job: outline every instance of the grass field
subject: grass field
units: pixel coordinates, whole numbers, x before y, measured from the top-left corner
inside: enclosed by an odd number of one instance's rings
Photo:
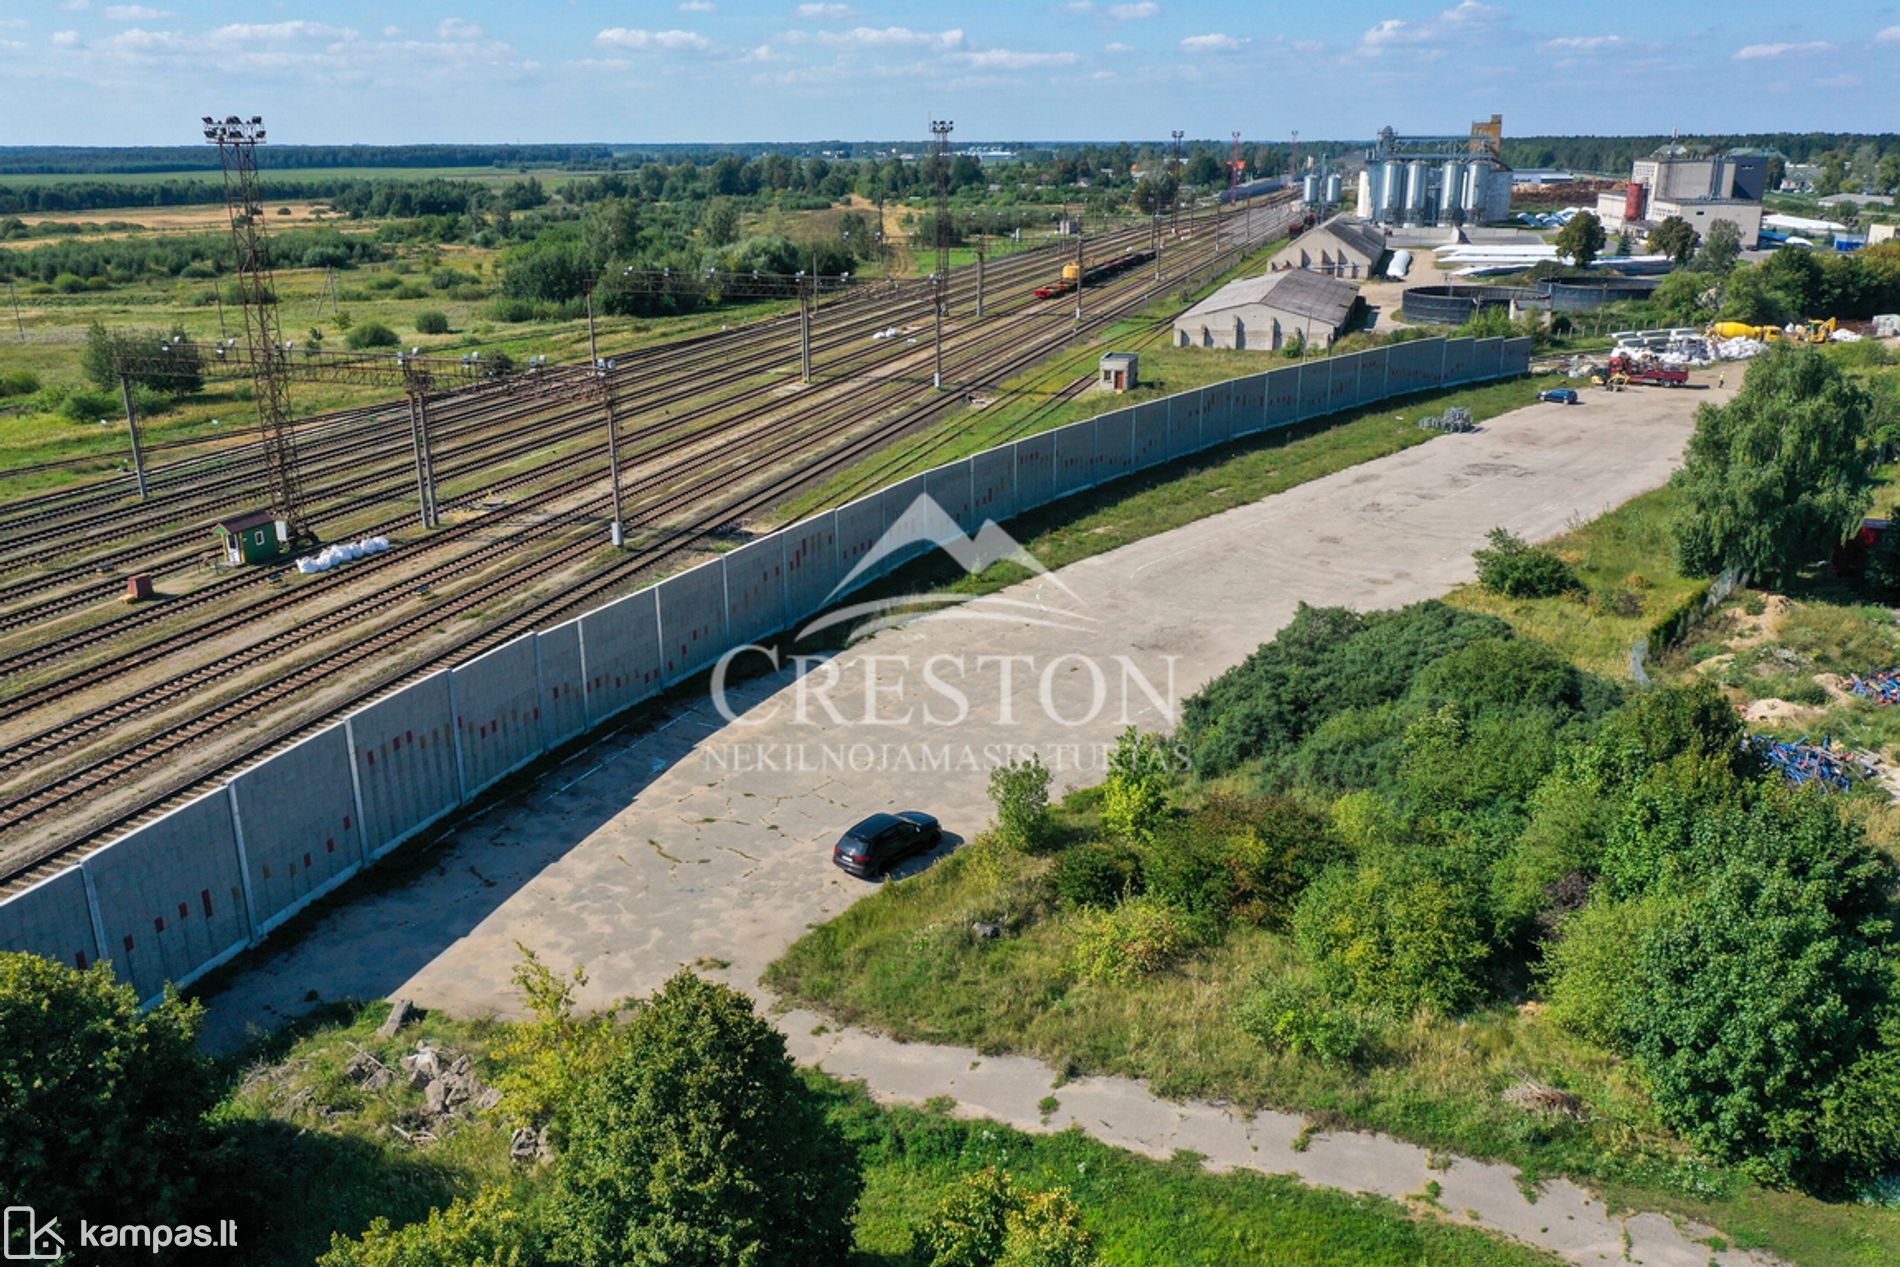
[[[859,1089],[813,1072],[806,1076],[860,1156],[866,1187],[857,1211],[855,1267],[925,1267],[914,1229],[950,1187],[985,1166],[1001,1166],[1032,1188],[1068,1187],[1103,1258],[1116,1267],[1215,1267],[1268,1260],[1278,1267],[1416,1267],[1550,1267],[1556,1259],[1473,1229],[1446,1225],[1385,1201],[1308,1188],[1283,1177],[1208,1174],[1190,1159],[1159,1163],[1106,1147],[1074,1133],[1037,1137],[935,1111],[879,1108]],[[486,1184],[513,1180],[534,1191],[547,1187],[548,1170],[525,1171],[507,1161],[509,1131],[498,1112],[477,1116],[423,1149],[404,1142],[388,1128],[411,1120],[422,1098],[405,1084],[370,1093],[349,1077],[344,1066],[359,1049],[392,1066],[420,1040],[472,1057],[477,1075],[492,1082],[500,1066],[493,1053],[507,1026],[428,1014],[393,1040],[374,1033],[389,1005],[331,1008],[330,1019],[263,1043],[228,1067],[231,1087],[215,1117],[226,1140],[214,1161],[229,1178],[218,1195],[242,1211],[251,1267],[303,1267],[328,1245],[331,1229],[354,1235],[379,1214],[401,1225]]]

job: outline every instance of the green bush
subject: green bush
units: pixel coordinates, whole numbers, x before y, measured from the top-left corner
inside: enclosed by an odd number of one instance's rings
[[[116,419],[123,414],[123,402],[116,394],[102,390],[74,389],[64,395],[58,406],[59,413],[68,419],[79,422],[93,422]]]
[[[559,1261],[591,1267],[623,1263],[747,1263],[762,1267],[798,1267],[842,1260],[852,1245],[852,1216],[861,1185],[855,1157],[786,1053],[784,1036],[756,1014],[745,995],[683,971],[633,1009],[613,1052],[572,1113],[560,1171],[548,1208],[548,1223]]]
[[[61,294],[76,294],[87,290],[86,280],[72,273],[61,273],[52,282],[54,290]]]
[[[412,301],[426,298],[428,293],[423,287],[413,284],[403,284],[391,293],[391,297],[398,300]]]
[[[0,396],[14,396],[31,394],[41,390],[42,384],[40,378],[31,371],[25,369],[12,371],[0,376]]]
[[[537,313],[534,305],[529,299],[512,297],[498,297],[489,305],[488,314],[493,320],[510,323],[521,323],[536,319]]]
[[[1082,1227],[1080,1211],[1065,1188],[1039,1192],[1023,1188],[1006,1172],[991,1165],[969,1176],[943,1196],[920,1228],[918,1239],[929,1254],[928,1267],[1090,1267],[1098,1261],[1089,1236]]]
[[[1092,842],[1065,850],[1057,855],[1051,874],[1051,883],[1060,900],[1070,907],[1110,907],[1142,891],[1143,883],[1139,861],[1133,853],[1122,847],[1104,842]]]
[[[1047,842],[1052,825],[1048,790],[1053,775],[1033,752],[1026,761],[1013,760],[992,770],[989,780],[988,791],[996,812],[997,832],[1013,849],[1036,850]]]
[[[1511,598],[1528,599],[1550,597],[1580,589],[1580,583],[1567,565],[1552,551],[1530,545],[1501,526],[1487,533],[1488,547],[1474,551],[1480,585],[1487,591]]]
[[[539,1235],[528,1212],[505,1191],[490,1188],[431,1213],[426,1220],[394,1228],[386,1218],[377,1217],[357,1240],[333,1233],[330,1249],[317,1260],[317,1267],[524,1267],[543,1260],[534,1245]]]
[[[445,334],[450,331],[449,319],[445,313],[435,310],[427,310],[416,314],[415,326],[418,333],[426,335],[436,335]]]
[[[1451,877],[1435,875],[1396,859],[1329,871],[1308,890],[1294,913],[1294,936],[1328,994],[1339,1001],[1408,1014],[1422,1010],[1453,1016],[1481,1000],[1490,952],[1480,896],[1466,884]]]
[[[208,1065],[196,1046],[203,1008],[169,994],[155,1009],[141,1009],[136,993],[101,962],[82,972],[31,954],[0,951],[0,1166],[9,1196],[59,1214],[75,1230],[82,1218],[105,1223],[170,1223],[186,1212],[194,1188],[194,1164],[207,1148],[203,1118],[215,1100]]]
[[[1613,1051],[1628,1051],[1633,1030],[1628,1008],[1642,987],[1635,953],[1670,914],[1670,898],[1655,898],[1637,902],[1595,901],[1562,923],[1540,966],[1550,1021]]]
[[[1243,1002],[1236,1018],[1241,1030],[1270,1048],[1315,1060],[1330,1067],[1348,1067],[1360,1059],[1366,1036],[1358,1021],[1311,986],[1285,977],[1269,977]]]
[[[400,346],[400,339],[394,330],[379,321],[367,320],[353,324],[345,335],[345,343],[350,349],[360,350],[372,348]]]
[[[380,291],[392,291],[402,285],[400,278],[391,274],[375,274],[363,279],[362,284],[368,289]]]
[[[1123,732],[1108,759],[1108,774],[1103,784],[1102,824],[1107,830],[1131,842],[1151,839],[1167,813],[1165,787],[1173,765],[1156,735],[1142,733],[1131,725]]]
[[[1074,918],[1075,940],[1073,970],[1083,980],[1119,982],[1150,974],[1169,965],[1193,944],[1181,911],[1151,895],[1142,895],[1108,909],[1084,908]]]

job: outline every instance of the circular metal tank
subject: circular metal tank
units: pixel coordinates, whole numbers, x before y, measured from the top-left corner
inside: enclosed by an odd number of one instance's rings
[[[1341,175],[1337,172],[1331,172],[1325,178],[1324,185],[1325,201],[1329,203],[1337,203],[1341,201],[1342,185]]]
[[[1469,219],[1482,219],[1489,166],[1486,162],[1474,160],[1466,164],[1466,182],[1464,192],[1464,209]]]
[[[1319,189],[1319,180],[1314,174],[1308,174],[1303,178],[1302,187],[1302,195],[1305,202],[1310,204],[1318,201]]]
[[[1430,165],[1425,160],[1414,160],[1408,165],[1405,206],[1408,220],[1416,222],[1420,217],[1426,202],[1426,195]]]
[[[1403,191],[1404,169],[1402,163],[1393,160],[1383,163],[1381,172],[1382,184],[1380,200],[1379,199],[1381,213],[1396,213],[1400,207]]]
[[[1444,163],[1440,176],[1439,209],[1441,222],[1449,222],[1461,208],[1460,190],[1462,182],[1462,168],[1456,160],[1449,160]]]

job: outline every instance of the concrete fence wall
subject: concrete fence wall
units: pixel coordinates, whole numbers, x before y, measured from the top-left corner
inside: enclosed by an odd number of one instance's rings
[[[170,981],[185,985],[259,940],[303,907],[534,758],[712,665],[726,651],[786,630],[939,545],[1092,486],[1236,439],[1405,394],[1529,372],[1529,340],[1427,339],[1301,363],[1114,411],[952,462],[774,532],[649,588],[416,681],[234,776],[226,784],[135,830],[0,904],[0,949],[27,950],[82,967],[104,957],[149,1001]]]

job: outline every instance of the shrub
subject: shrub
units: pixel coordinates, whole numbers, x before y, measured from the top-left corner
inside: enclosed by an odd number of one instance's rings
[[[1048,789],[1053,775],[1033,752],[1026,761],[1013,760],[992,770],[988,790],[997,815],[997,829],[1007,843],[1014,848],[1032,850],[1040,847],[1047,841],[1051,826]]]
[[[499,1072],[495,1081],[503,1093],[503,1105],[518,1124],[549,1127],[549,1137],[557,1146],[563,1141],[570,1116],[586,1086],[613,1053],[615,1014],[612,1010],[576,1015],[575,991],[586,984],[585,971],[577,966],[570,979],[557,976],[548,968],[525,946],[512,976],[528,1017],[503,1033],[493,1052]]]
[[[852,1214],[861,1186],[855,1157],[786,1053],[784,1036],[757,1015],[745,995],[682,971],[633,1009],[629,1022],[617,1032],[613,1051],[572,1112],[561,1172],[549,1201],[549,1226],[560,1261],[591,1265],[628,1262],[747,1263],[762,1267],[798,1267],[843,1259],[852,1245]]]
[[[1477,894],[1464,883],[1397,863],[1372,863],[1327,872],[1303,897],[1293,917],[1295,939],[1314,966],[1327,993],[1336,999],[1406,1014],[1423,1009],[1447,1015],[1459,1013],[1479,1000],[1490,950]]]
[[[390,296],[398,300],[412,301],[427,297],[428,293],[423,287],[410,283],[399,286]]]
[[[1359,1021],[1329,1001],[1319,989],[1288,978],[1267,978],[1241,1005],[1236,1020],[1242,1031],[1271,1048],[1311,1059],[1330,1067],[1346,1067],[1358,1061],[1365,1039]]]
[[[466,1200],[457,1199],[449,1207],[432,1211],[427,1219],[395,1229],[386,1218],[377,1217],[359,1239],[350,1239],[333,1232],[330,1250],[317,1259],[317,1267],[521,1267],[541,1260],[531,1247],[537,1235],[529,1215],[504,1190],[489,1188]]]
[[[192,1164],[204,1150],[203,1118],[215,1099],[207,1065],[196,1046],[203,1008],[169,994],[156,1008],[142,1010],[135,992],[102,963],[81,972],[32,954],[0,951],[0,1156],[9,1194],[63,1216],[71,1229],[84,1217],[99,1222],[173,1222],[192,1194]]]
[[[535,319],[536,313],[534,304],[525,298],[499,297],[490,304],[488,311],[491,318],[498,321],[513,323],[527,322]]]
[[[1540,598],[1554,596],[1581,588],[1570,568],[1553,552],[1530,545],[1501,526],[1487,533],[1488,547],[1474,551],[1480,585],[1488,591],[1510,598]]]
[[[58,405],[58,411],[66,418],[80,422],[94,422],[104,419],[111,420],[122,414],[123,401],[112,393],[101,390],[76,389],[66,393]]]
[[[1060,900],[1072,907],[1109,907],[1142,891],[1143,881],[1138,859],[1130,852],[1109,843],[1093,842],[1063,851],[1057,855],[1050,880]]]
[[[394,347],[400,345],[400,339],[394,330],[379,321],[368,320],[352,324],[344,338],[349,348],[358,350],[379,347]]]
[[[1173,962],[1191,943],[1181,912],[1150,895],[1130,899],[1111,909],[1085,909],[1075,917],[1074,971],[1083,980],[1121,982],[1158,971]]]
[[[1151,734],[1141,734],[1132,724],[1122,734],[1108,760],[1108,775],[1103,784],[1102,822],[1106,829],[1126,839],[1138,841],[1150,839],[1166,813],[1165,783],[1169,769],[1168,759],[1157,737]]]
[[[30,370],[15,370],[0,376],[0,396],[28,395],[39,391],[42,386],[40,378]]]
[[[444,267],[433,270],[429,277],[430,285],[437,290],[449,291],[461,286],[476,284],[478,279],[471,273],[450,267]]]
[[[437,335],[449,333],[450,328],[449,320],[445,313],[435,310],[427,310],[416,315],[415,324],[418,333],[426,335]]]
[[[1635,952],[1668,915],[1668,899],[1655,899],[1639,902],[1596,901],[1559,925],[1559,937],[1547,948],[1542,966],[1549,1020],[1565,1029],[1615,1051],[1628,1051],[1631,1028],[1626,1009],[1641,988]]]
[[[53,286],[54,290],[61,294],[74,294],[83,292],[87,287],[86,280],[72,273],[61,273],[54,279]]]
[[[399,277],[391,274],[375,274],[364,279],[363,284],[367,289],[382,291],[390,291],[396,289],[402,284]]]
[[[930,1254],[929,1267],[1090,1267],[1098,1261],[1089,1236],[1081,1226],[1080,1211],[1065,1188],[1036,1193],[1017,1184],[1008,1173],[991,1166],[969,1176],[943,1196],[920,1228],[918,1239]]]

